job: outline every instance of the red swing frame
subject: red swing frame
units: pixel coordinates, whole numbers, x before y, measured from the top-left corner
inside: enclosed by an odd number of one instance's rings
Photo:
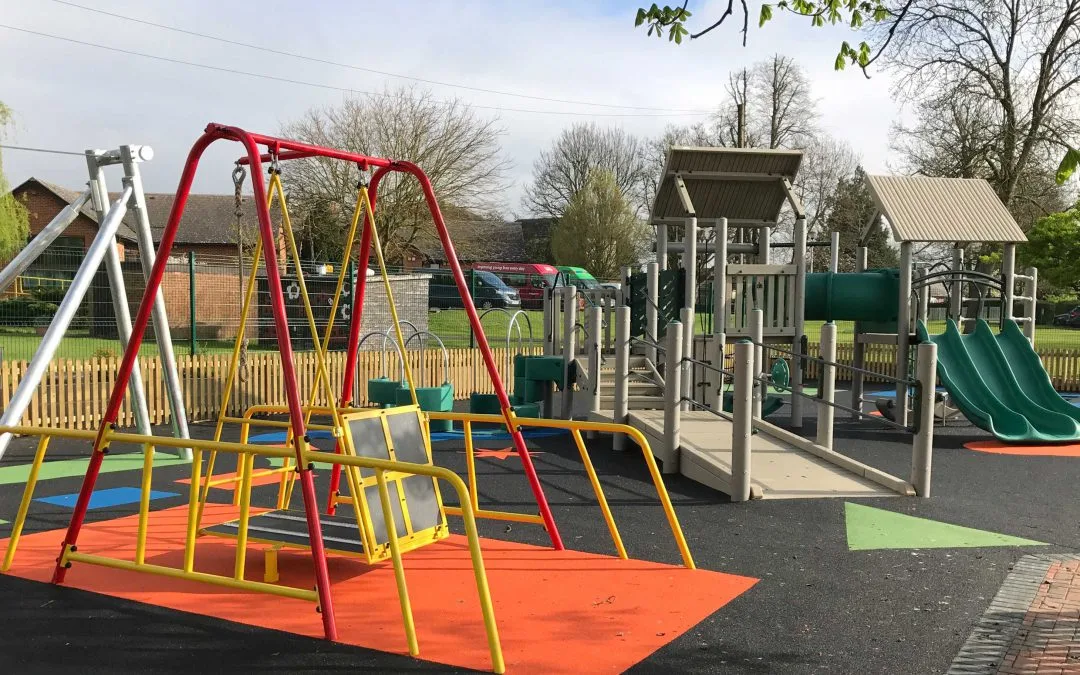
[[[241,128],[211,123],[189,151],[169,218],[158,245],[157,256],[144,292],[104,418],[96,434],[93,451],[51,580],[58,584],[64,581],[67,567],[61,563],[68,547],[75,548],[107,446],[106,431],[115,426],[149,319],[203,151],[218,139],[242,143],[246,154],[239,162],[249,165],[274,321],[282,367],[302,493],[325,636],[334,641],[337,637],[328,571],[312,471],[302,460],[302,444],[306,431],[294,366],[271,217],[268,209],[262,167],[264,161],[323,157],[352,162],[363,170],[375,167],[369,191],[373,210],[380,181],[391,171],[412,174],[420,183],[470,323],[502,409],[502,413],[554,549],[564,549],[548,503],[507,396],[442,215],[430,181],[421,168],[411,162],[368,156],[249,132]],[[352,403],[351,382],[355,379],[362,313],[373,226],[365,214],[358,261],[357,275],[341,399],[342,407]],[[331,499],[338,488],[341,465],[334,465],[331,486]]]

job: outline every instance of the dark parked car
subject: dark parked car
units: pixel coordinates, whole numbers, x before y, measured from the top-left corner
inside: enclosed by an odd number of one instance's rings
[[[1080,307],[1079,305],[1068,312],[1054,316],[1053,325],[1057,326],[1080,327]]]
[[[518,292],[509,287],[495,274],[485,271],[465,271],[466,282],[471,286],[474,306],[486,309],[494,307],[513,308],[521,307]],[[432,274],[429,289],[429,307],[438,309],[451,308],[460,308],[464,306],[450,269],[425,269],[424,274]]]

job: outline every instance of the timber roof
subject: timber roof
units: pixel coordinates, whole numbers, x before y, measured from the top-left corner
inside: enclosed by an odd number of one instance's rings
[[[1027,241],[1026,236],[985,179],[935,178],[920,176],[896,176],[866,175],[866,181],[876,207],[889,223],[896,242],[993,242],[1014,243]]]
[[[654,200],[651,219],[690,217],[678,193],[675,176],[682,176],[698,219],[723,218],[769,223],[776,222],[787,195],[782,181],[793,182],[799,170],[803,155],[802,151],[763,149],[673,146],[669,151],[661,184]]]

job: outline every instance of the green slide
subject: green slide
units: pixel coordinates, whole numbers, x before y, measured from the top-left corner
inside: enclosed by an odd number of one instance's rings
[[[973,333],[962,336],[953,320],[948,320],[945,334],[931,336],[921,321],[917,327],[920,340],[934,342],[938,347],[938,375],[956,405],[973,424],[992,433],[1003,442],[1017,443],[1021,442],[1052,443],[1080,440],[1080,410],[1061,398],[1054,389],[1037,356],[1015,322],[1008,321],[1001,335],[995,335],[986,322],[979,320]]]

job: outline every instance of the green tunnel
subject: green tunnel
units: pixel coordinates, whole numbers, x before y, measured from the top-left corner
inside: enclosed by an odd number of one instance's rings
[[[806,274],[805,303],[805,320],[840,321],[894,322],[898,319],[899,269],[880,269],[856,273],[838,273],[828,272]]]

